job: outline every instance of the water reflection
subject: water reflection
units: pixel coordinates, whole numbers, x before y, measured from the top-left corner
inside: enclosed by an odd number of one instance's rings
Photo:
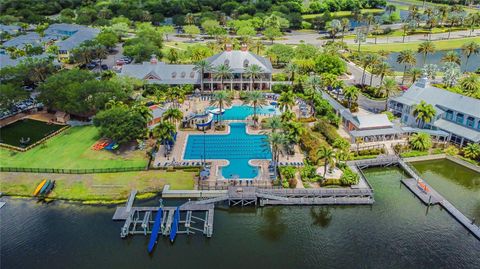
[[[281,218],[283,208],[279,207],[270,207],[262,209],[262,217],[265,221],[259,231],[259,234],[266,239],[270,241],[278,241],[284,234],[286,232],[287,226]]]
[[[327,207],[321,207],[317,209],[318,208],[311,207],[310,210],[310,215],[313,220],[312,224],[316,226],[318,226],[324,228],[328,227],[332,219],[332,215],[329,208]]]

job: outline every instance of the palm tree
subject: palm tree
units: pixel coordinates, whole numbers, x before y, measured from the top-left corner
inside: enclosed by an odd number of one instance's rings
[[[284,134],[276,132],[271,132],[273,133],[268,134],[265,139],[266,145],[269,145],[272,155],[272,160],[274,168],[274,173],[276,177],[278,173],[278,171],[277,173],[278,167],[278,162],[281,155],[283,155],[285,149],[287,144],[287,140]]]
[[[417,124],[423,128],[425,123],[428,123],[435,117],[436,113],[435,109],[431,104],[427,104],[423,99],[420,103],[414,106],[413,114],[416,118],[416,120]]]
[[[383,83],[384,77],[393,74],[393,71],[390,65],[386,62],[381,62],[376,65],[375,65],[373,69],[373,73],[380,76],[380,85]]]
[[[480,48],[479,44],[474,41],[472,41],[462,45],[461,49],[466,58],[465,67],[465,71],[467,71],[469,58],[470,58],[472,54],[476,55],[477,54],[480,52]]]
[[[292,62],[290,62],[285,66],[284,71],[287,75],[289,80],[291,81],[292,85],[294,84],[295,76],[295,74],[299,72],[299,67],[296,63]]]
[[[473,159],[474,160],[479,158],[480,156],[480,144],[476,143],[468,143],[463,149],[463,155],[467,158]]]
[[[258,65],[254,64],[247,66],[244,70],[247,77],[249,77],[251,82],[250,90],[254,90],[255,83],[255,79],[260,77],[259,76],[265,71]]]
[[[480,92],[480,80],[478,75],[473,73],[472,73],[462,79],[460,82],[461,87],[464,93],[468,96],[477,96]]]
[[[402,42],[403,43],[405,43],[405,37],[407,36],[407,32],[410,30],[410,26],[409,24],[405,22],[404,25],[403,23],[401,28],[403,32],[402,37],[403,35]]]
[[[204,84],[203,82],[204,74],[212,70],[212,66],[210,62],[205,60],[201,60],[197,62],[194,67],[193,70],[199,73],[200,75],[201,91],[203,94],[204,90]]]
[[[448,87],[453,87],[457,82],[461,75],[461,73],[460,66],[454,63],[445,63],[443,67],[443,75],[442,79],[444,84]]]
[[[291,91],[285,91],[284,93],[283,91],[278,99],[278,103],[281,110],[285,112],[286,110],[290,110],[295,104],[295,94]]]
[[[451,62],[455,63],[459,65],[461,64],[461,60],[460,57],[456,51],[448,51],[448,52],[444,54],[441,60],[441,61],[445,63],[447,62]]]
[[[148,123],[149,122],[153,119],[152,110],[146,106],[145,105],[137,104],[133,106],[133,110],[140,114],[144,120]]]
[[[385,103],[385,111],[387,110],[388,98],[394,93],[398,91],[398,86],[395,80],[391,78],[386,78],[380,88],[387,100]]]
[[[370,27],[371,25],[375,20],[375,18],[372,13],[367,13],[365,14],[363,19],[366,24],[367,24],[366,35],[368,37],[370,31]]]
[[[177,121],[182,119],[183,118],[183,114],[180,109],[176,108],[169,108],[163,113],[162,118],[165,120],[174,123],[175,125]]]
[[[428,54],[433,54],[435,51],[435,46],[433,42],[429,41],[425,41],[419,45],[417,52],[421,54],[423,54],[423,64],[425,64],[426,60]]]
[[[408,70],[406,74],[406,78],[408,78],[412,83],[413,85],[423,74],[422,70],[419,68],[412,68]]]
[[[409,143],[412,147],[412,148],[417,150],[424,151],[430,148],[432,144],[430,135],[427,133],[421,132],[413,135],[409,138]]]
[[[167,143],[173,141],[173,136],[176,131],[176,129],[175,125],[170,122],[164,121],[160,121],[154,128],[152,132],[154,136],[155,137],[162,142],[165,148],[167,144]]]
[[[267,128],[271,129],[273,133],[282,128],[282,121],[280,117],[278,116],[274,116],[272,117],[267,119],[265,126]]]
[[[232,102],[231,94],[223,90],[221,91],[214,92],[213,97],[210,103],[210,104],[218,107],[219,109],[219,116],[220,126],[223,126],[223,119],[222,115],[224,110],[224,106],[230,106]]]
[[[339,19],[334,19],[328,23],[327,24],[327,30],[330,34],[330,35],[333,39],[334,43],[335,42],[335,38],[338,33],[342,30],[342,25]]]
[[[372,53],[367,55],[367,59],[369,62],[369,66],[372,67],[376,66],[377,65],[381,62],[381,57],[377,54]],[[373,77],[373,72],[370,72],[370,80],[369,84],[371,88],[372,85]]]
[[[363,70],[362,73],[362,77],[361,84],[364,85],[366,72],[366,69],[371,65],[370,60],[368,56],[370,54],[362,54],[359,59],[360,65],[361,65]]]
[[[169,87],[167,90],[167,94],[166,96],[168,100],[172,101],[174,107],[178,108],[183,101],[185,97],[186,93],[184,89],[184,88],[176,86],[172,87]]]
[[[258,120],[257,117],[257,108],[261,107],[267,104],[267,101],[264,94],[260,91],[250,91],[252,92],[248,92],[246,98],[244,102],[246,104],[252,105],[253,107],[253,117],[255,128],[257,125]]]
[[[404,83],[405,76],[406,74],[407,66],[412,66],[416,64],[416,58],[412,50],[402,50],[397,57],[397,63],[402,64],[404,64],[404,70],[401,84],[403,85]]]
[[[226,78],[230,78],[232,75],[233,70],[227,65],[223,64],[220,65],[215,68],[214,78],[222,80],[221,81],[221,88],[223,91],[224,87],[224,79]]]
[[[366,36],[362,29],[359,28],[361,27],[357,27],[355,30],[355,40],[354,38],[355,43],[358,43],[358,52],[360,52],[361,43],[366,41]]]
[[[348,102],[348,108],[351,108],[351,102],[352,100],[355,101],[357,100],[360,93],[360,91],[357,87],[353,86],[350,86],[346,88],[344,92],[344,97],[347,98]]]
[[[470,32],[469,36],[473,36],[472,35],[475,29],[476,26],[477,28],[479,21],[480,23],[480,13],[476,12],[477,13],[472,13],[468,14],[467,21],[467,25],[470,25]]]
[[[343,18],[341,21],[342,37],[342,43],[344,40],[345,35],[346,31],[350,28],[350,20],[347,18]]]
[[[373,30],[374,40],[375,44],[377,44],[377,38],[380,33],[381,35],[381,25],[379,23],[375,23],[373,26]]]
[[[283,123],[290,122],[290,121],[294,121],[296,119],[296,115],[293,111],[287,110],[288,111],[284,111],[281,115],[280,118]]]
[[[195,23],[195,18],[194,14],[190,13],[188,13],[187,15],[186,13],[185,19],[185,23],[188,23],[186,24],[191,25]]]
[[[325,178],[327,170],[327,166],[333,166],[335,163],[335,153],[331,148],[324,146],[322,146],[317,152],[317,162],[318,164],[320,160],[323,160],[324,162],[324,167],[323,180],[325,180]]]

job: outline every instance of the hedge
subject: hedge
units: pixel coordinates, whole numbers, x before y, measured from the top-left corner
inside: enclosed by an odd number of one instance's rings
[[[333,143],[336,139],[340,139],[342,138],[337,132],[337,128],[320,118],[314,126],[312,130],[320,132],[326,139],[326,140],[329,144],[333,144]]]

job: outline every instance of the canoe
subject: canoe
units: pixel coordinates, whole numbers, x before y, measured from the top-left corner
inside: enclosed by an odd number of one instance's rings
[[[45,195],[47,195],[52,191],[55,186],[55,180],[53,180],[46,189],[45,191]]]
[[[47,179],[44,179],[36,188],[34,192],[33,191],[33,196],[37,196],[47,181]]]
[[[39,193],[41,195],[45,194],[45,191],[51,183],[51,180],[48,180],[47,182],[42,188]]]
[[[176,237],[178,229],[180,217],[179,208],[177,207],[174,214],[173,222],[171,228],[169,238],[170,236],[170,241],[173,243]]]
[[[162,208],[159,208],[159,209],[155,217],[154,223],[148,246],[148,253],[151,253],[153,249],[157,242],[157,238],[161,228],[162,217],[163,213]]]

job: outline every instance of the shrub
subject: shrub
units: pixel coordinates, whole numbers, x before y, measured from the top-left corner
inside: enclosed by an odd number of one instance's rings
[[[403,158],[412,157],[425,156],[429,154],[428,151],[422,151],[414,150],[410,150],[412,151],[405,152],[399,155]]]
[[[275,81],[287,81],[288,78],[286,74],[284,73],[276,73],[272,75],[272,80]]]
[[[279,94],[283,92],[287,92],[292,90],[292,86],[291,85],[283,84],[276,84],[272,85],[272,91]]]
[[[296,170],[295,167],[291,166],[283,166],[285,167],[280,167],[280,173],[282,176],[284,178],[288,180],[296,178],[295,177]]]
[[[459,154],[459,150],[456,146],[452,145],[451,145],[447,147],[444,151],[445,154],[449,155],[454,156]]]
[[[326,139],[329,144],[333,144],[336,139],[341,139],[341,136],[337,133],[337,129],[332,125],[325,121],[321,119],[320,118],[314,126],[313,130],[316,131],[320,132]]]
[[[348,166],[343,169],[343,173],[341,177],[340,176],[340,181],[342,185],[353,185],[358,184],[360,178],[358,174],[354,172],[353,172]]]
[[[316,159],[317,151],[318,153],[319,148],[324,147],[328,147],[329,145],[325,141],[325,139],[321,134],[312,132],[311,130],[307,130],[307,131],[303,133],[300,137],[300,145],[303,151],[304,150],[307,154],[308,158],[312,161]]]
[[[301,169],[300,173],[302,181],[309,182],[315,182],[321,179],[321,178],[316,172],[316,167],[311,165],[307,165]]]

